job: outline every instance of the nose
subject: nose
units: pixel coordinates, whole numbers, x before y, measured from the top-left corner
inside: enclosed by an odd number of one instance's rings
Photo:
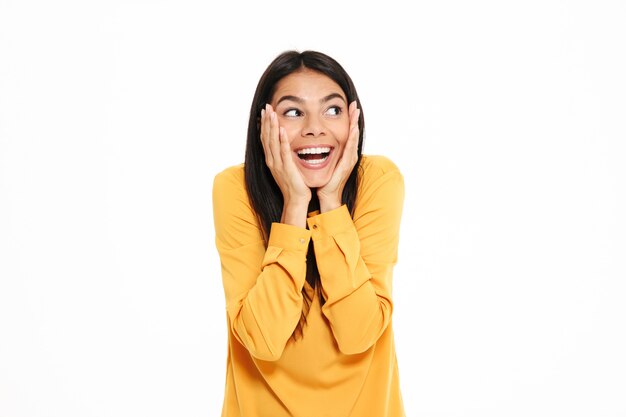
[[[322,136],[326,134],[326,130],[323,121],[318,115],[313,114],[313,115],[310,114],[305,117],[302,132],[302,137],[315,137]]]

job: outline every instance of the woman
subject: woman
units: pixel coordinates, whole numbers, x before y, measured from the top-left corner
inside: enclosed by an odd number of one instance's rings
[[[365,123],[356,89],[346,71],[332,58],[316,51],[286,51],[275,58],[260,78],[250,112],[245,163],[225,169],[215,177],[213,187],[214,221],[226,300],[228,335],[227,373],[222,416],[267,417],[297,416],[308,417],[404,417],[392,326],[392,270],[396,261],[400,221],[404,194],[403,178],[397,167],[385,157],[361,155]]]

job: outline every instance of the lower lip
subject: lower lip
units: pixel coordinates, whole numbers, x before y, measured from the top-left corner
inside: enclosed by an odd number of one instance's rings
[[[313,170],[317,170],[325,168],[329,163],[334,151],[332,148],[324,162],[317,164],[309,164],[304,160],[300,158],[299,158],[296,153],[296,158],[297,158],[301,166],[305,167],[305,168]]]

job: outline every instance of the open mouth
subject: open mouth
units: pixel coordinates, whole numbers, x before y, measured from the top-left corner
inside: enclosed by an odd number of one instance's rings
[[[306,148],[298,150],[297,153],[298,157],[304,162],[311,165],[318,165],[324,163],[328,158],[333,148],[327,147],[314,147],[312,148]]]

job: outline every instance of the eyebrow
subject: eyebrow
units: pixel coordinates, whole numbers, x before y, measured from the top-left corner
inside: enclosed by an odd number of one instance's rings
[[[277,106],[283,101],[288,100],[293,101],[300,104],[304,103],[303,99],[299,97],[291,95],[284,95],[286,96],[283,96],[277,101],[276,106]],[[347,102],[346,101],[342,95],[338,93],[332,93],[320,99],[320,103],[324,103],[329,101],[335,98],[339,98],[345,103]]]

